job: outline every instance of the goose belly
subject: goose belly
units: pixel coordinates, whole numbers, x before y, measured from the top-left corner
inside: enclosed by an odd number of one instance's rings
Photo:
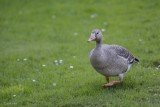
[[[93,63],[92,61],[91,64],[96,71],[105,76],[116,76],[127,71],[128,69],[129,71],[130,66],[129,66],[124,62],[126,61],[119,63],[117,61],[113,61],[113,63],[109,63],[106,61],[100,60],[102,61],[98,60],[100,61],[97,60],[97,61]]]
[[[105,76],[116,76],[120,73],[116,71],[118,70],[112,70],[108,68],[110,67],[104,66],[94,66],[94,69],[99,73]]]

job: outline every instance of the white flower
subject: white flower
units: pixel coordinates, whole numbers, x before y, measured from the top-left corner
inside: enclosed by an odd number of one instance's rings
[[[35,82],[37,80],[32,80],[32,82]]]
[[[89,17],[92,18],[96,18],[97,16],[97,14],[93,14]]]
[[[58,61],[56,60],[54,60],[55,65],[58,65]]]
[[[51,84],[54,86],[56,86],[56,83]]]
[[[139,39],[139,42],[142,42],[142,39]]]
[[[104,28],[102,28],[101,31],[103,32],[107,29]]]
[[[20,60],[21,59],[17,59],[18,63]]]
[[[16,97],[16,95],[13,95],[13,97]]]
[[[79,34],[77,33],[76,31],[74,34],[75,36]]]
[[[45,63],[44,65],[43,63],[42,67],[46,67]]]
[[[70,66],[70,69],[73,69],[74,67],[75,66]]]
[[[59,61],[55,60],[53,61],[56,63]]]
[[[76,56],[73,56],[73,58],[76,58]]]
[[[63,62],[63,60],[59,60],[59,63],[62,64]]]
[[[25,58],[24,57],[23,61],[27,61],[29,59]]]

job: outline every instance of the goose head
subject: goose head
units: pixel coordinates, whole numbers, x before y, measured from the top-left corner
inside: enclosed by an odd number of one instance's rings
[[[103,36],[101,31],[97,29],[96,29],[92,31],[91,34],[90,39],[89,37],[88,42],[95,41],[98,43],[101,43],[102,39],[102,35]]]

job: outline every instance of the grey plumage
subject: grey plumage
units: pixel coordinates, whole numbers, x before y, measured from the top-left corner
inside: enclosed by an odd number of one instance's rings
[[[119,76],[119,78],[122,82],[123,78],[123,74],[130,69],[131,65],[134,63],[139,62],[139,60],[132,55],[127,49],[121,46],[115,45],[113,45],[101,44],[102,40],[102,34],[100,30],[94,30],[91,32],[91,36],[88,41],[96,41],[96,46],[90,53],[90,60],[91,64],[96,71],[107,77],[114,76]]]

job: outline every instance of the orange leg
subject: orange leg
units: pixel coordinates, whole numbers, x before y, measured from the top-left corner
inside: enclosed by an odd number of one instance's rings
[[[113,81],[103,85],[104,88],[111,87],[117,84],[119,84],[123,82],[121,81],[120,81],[116,80],[118,81]]]
[[[106,81],[109,83],[104,84],[103,87],[105,88],[114,86],[114,85],[122,83],[123,79],[123,74],[120,74],[119,76],[119,80],[117,80],[109,82],[109,77],[106,77]]]

